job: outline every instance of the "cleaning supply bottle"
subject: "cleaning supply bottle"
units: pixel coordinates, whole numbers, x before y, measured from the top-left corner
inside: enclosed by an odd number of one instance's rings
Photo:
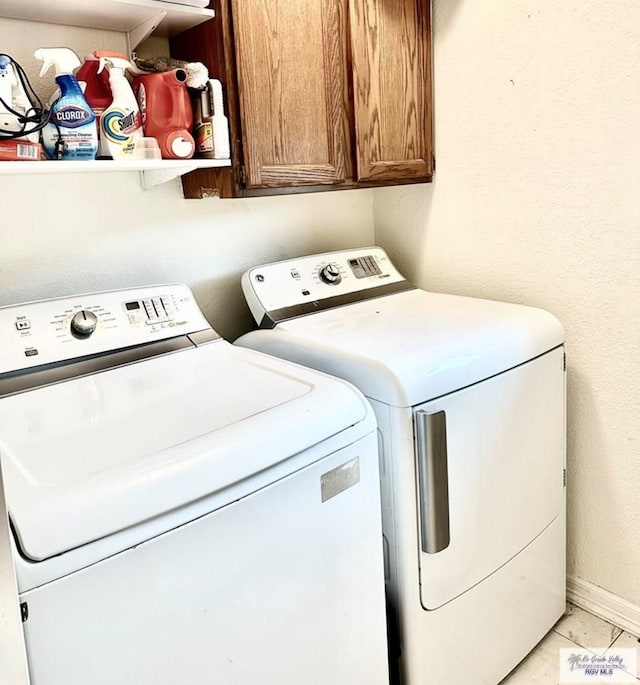
[[[230,155],[230,147],[228,121],[224,114],[222,84],[218,79],[210,79],[205,90],[200,93],[200,98],[196,108],[197,113],[196,117],[195,136],[199,157],[214,159],[228,159]]]
[[[136,77],[133,83],[135,92],[142,112],[143,124],[146,135],[157,139],[163,159],[190,159],[195,153],[195,142],[191,133],[193,122],[193,110],[186,86],[187,73],[182,69],[175,69],[167,72],[151,73]]]
[[[44,76],[51,66],[55,66],[56,74],[55,80],[60,90],[60,96],[51,107],[50,123],[43,129],[42,138],[46,154],[50,159],[81,160],[95,159],[98,147],[98,138],[95,117],[84,96],[81,88],[72,71],[80,66],[80,60],[70,48],[40,48],[34,52],[35,58],[43,62],[40,77]]]
[[[112,95],[112,101],[102,114],[100,122],[100,156],[116,159],[124,159],[134,157],[136,145],[144,136],[141,113],[138,103],[131,86],[125,75],[125,70],[131,67],[130,62],[126,59],[114,57],[102,57],[98,73],[102,73],[103,69],[108,69],[110,90]]]
[[[114,57],[128,63],[128,58],[124,53],[107,51],[95,51],[86,57],[82,65],[77,71],[75,75],[82,89],[86,100],[95,115],[98,134],[100,130],[100,118],[105,109],[112,104],[113,98],[109,82],[109,75],[108,70],[104,68],[103,58],[109,59]]]

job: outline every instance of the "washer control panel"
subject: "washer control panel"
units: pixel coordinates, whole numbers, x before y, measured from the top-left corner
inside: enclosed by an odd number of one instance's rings
[[[379,292],[384,285],[404,282],[404,278],[396,269],[383,249],[379,247],[368,247],[302,257],[252,268],[243,275],[242,283],[244,294],[255,320],[259,323],[265,314],[335,297],[347,298],[351,294],[369,290]]]
[[[111,291],[64,298],[47,300],[0,308],[0,374],[107,352],[152,342],[180,335],[186,335],[210,328],[188,286],[171,284],[128,290]]]

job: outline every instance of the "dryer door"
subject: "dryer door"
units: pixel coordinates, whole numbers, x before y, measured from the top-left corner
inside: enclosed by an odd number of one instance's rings
[[[565,405],[563,348],[557,348],[541,357],[482,382],[416,407],[414,412],[418,492],[421,599],[424,609],[436,609],[473,587],[516,555],[537,537],[560,513],[564,496]]]

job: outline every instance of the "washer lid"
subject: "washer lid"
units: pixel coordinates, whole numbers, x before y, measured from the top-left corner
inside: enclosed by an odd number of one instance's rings
[[[218,341],[208,345],[0,399],[0,448],[9,512],[23,553],[32,560],[42,560],[103,537],[192,502],[266,469],[358,423],[364,434],[374,429],[374,420],[363,397],[344,382]],[[269,472],[264,472],[264,485],[269,484]]]
[[[554,316],[541,309],[480,299],[433,293],[417,289],[331,309],[279,323],[274,330],[252,332],[239,339],[236,344],[257,349],[313,367],[351,381],[368,397],[395,406],[412,406],[470,385],[520,364],[563,344],[565,336],[562,326]]]

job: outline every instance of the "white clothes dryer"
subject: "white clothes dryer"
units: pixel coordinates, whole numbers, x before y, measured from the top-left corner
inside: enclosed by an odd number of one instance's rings
[[[42,301],[0,309],[0,462],[8,511],[0,511],[0,582],[0,673],[0,682],[41,685],[178,685],[201,682],[215,685],[388,684],[383,560],[375,416],[363,396],[346,382],[224,342],[209,326],[187,286],[168,285]]]
[[[388,598],[395,610],[390,616],[395,637],[391,663],[393,677],[407,685],[495,685],[534,647],[565,610],[565,360],[563,327],[551,314],[536,308],[422,291],[405,280],[382,249],[374,247],[309,256],[252,268],[243,276],[242,285],[249,307],[261,329],[241,337],[235,344],[298,362],[353,382],[374,406],[379,425],[384,534]]]

